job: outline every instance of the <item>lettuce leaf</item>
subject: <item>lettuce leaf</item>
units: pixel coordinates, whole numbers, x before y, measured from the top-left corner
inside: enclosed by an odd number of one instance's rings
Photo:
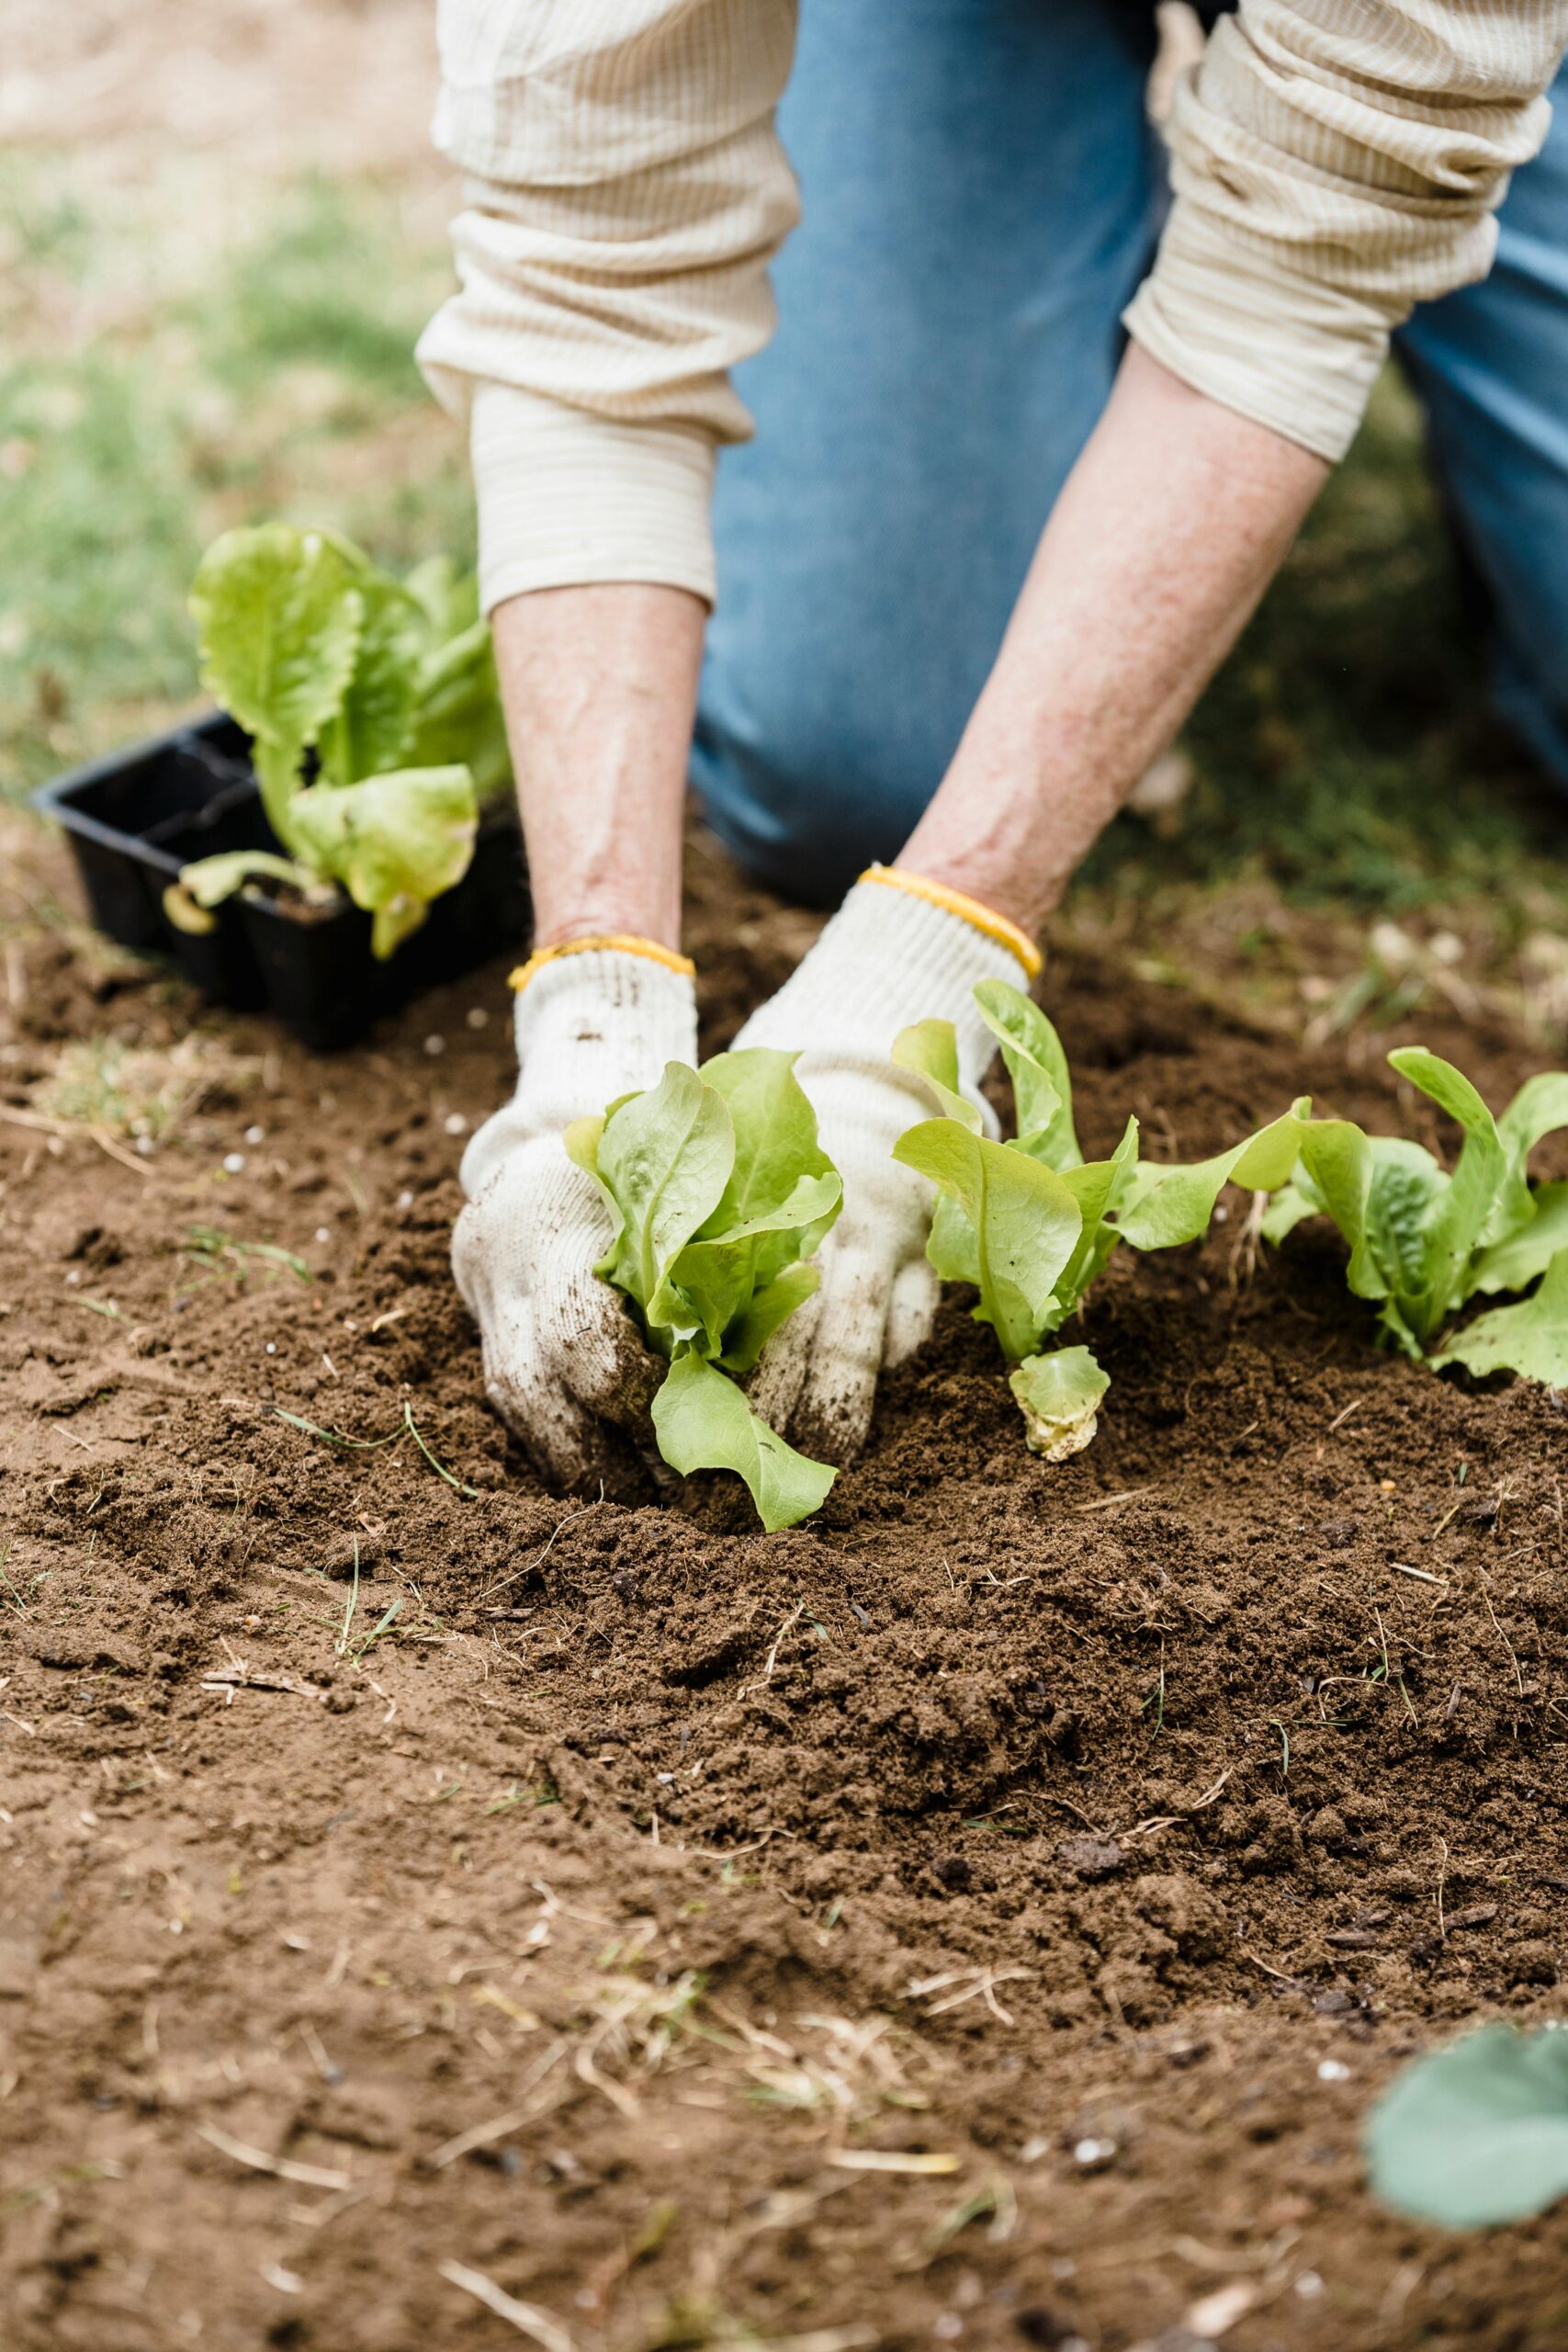
[[[472,780],[463,767],[381,775],[353,785],[311,786],[296,795],[292,807],[293,826],[301,853],[319,870],[342,883],[355,904],[373,914],[372,952],[382,960],[425,919],[429,901],[458,881],[471,861],[478,820]]]
[[[894,1158],[925,1176],[963,1212],[966,1228],[963,1276],[971,1267],[981,1295],[974,1316],[993,1328],[1007,1361],[1015,1363],[1036,1352],[1058,1280],[1082,1231],[1082,1213],[1062,1177],[1025,1153],[978,1136],[955,1117],[922,1122],[906,1131],[894,1147]],[[951,1264],[933,1260],[939,1273],[955,1279]]]
[[[1545,2211],[1568,2193],[1568,2035],[1549,2030],[1521,2032],[1509,2025],[1493,2022],[1405,2066],[1374,2106],[1366,2124],[1365,2140],[1372,2188],[1398,2211],[1450,2229],[1481,2228],[1518,2221]]]
[[[1553,1388],[1568,1387],[1568,1247],[1552,1256],[1537,1288],[1529,1297],[1510,1306],[1494,1309],[1477,1317],[1431,1360],[1435,1368],[1457,1363],[1477,1377],[1506,1369]]]
[[[1010,1386],[1024,1413],[1028,1448],[1049,1462],[1062,1461],[1087,1446],[1097,1433],[1097,1411],[1111,1382],[1088,1348],[1079,1346],[1029,1357],[1010,1374]]]
[[[286,848],[295,848],[288,805],[305,755],[344,701],[357,655],[366,611],[353,567],[328,536],[276,524],[226,533],[209,548],[196,574],[189,605],[198,630],[203,685],[254,740],[256,766],[268,820]]]
[[[428,620],[420,604],[397,583],[368,570],[355,575],[363,618],[354,667],[335,711],[321,728],[319,739],[320,775],[323,781],[345,786],[410,765],[441,764],[410,758],[419,699],[418,669],[428,634]]]
[[[1001,1146],[979,1134],[980,1115],[960,1091],[955,1031],[948,1022],[927,1021],[903,1032],[894,1047],[894,1060],[920,1076],[945,1115],[906,1131],[894,1156],[926,1175],[940,1191],[927,1255],[942,1280],[974,1283],[981,1293],[975,1317],[996,1329],[1033,1449],[1056,1461],[1090,1442],[1108,1380],[1086,1348],[1042,1353],[1042,1342],[1072,1317],[1122,1241],[1145,1250],[1172,1247],[1201,1235],[1227,1181],[1267,1191],[1285,1184],[1297,1162],[1311,1103],[1303,1099],[1288,1114],[1220,1155],[1191,1167],[1140,1167],[1138,1122],[1131,1117],[1111,1158],[1085,1163],[1074,1123],[1070,1069],[1055,1025],[1020,989],[989,979],[975,989],[976,1004],[998,1044],[1014,1089],[1019,1136]]]
[[[729,1469],[740,1476],[749,1488],[764,1528],[770,1532],[798,1523],[820,1508],[837,1475],[832,1467],[808,1460],[788,1445],[750,1409],[741,1391],[720,1371],[692,1350],[682,1350],[676,1357],[652,1405],[652,1419],[661,1456],[682,1476],[705,1469]]]
[[[1355,1295],[1380,1303],[1380,1323],[1394,1345],[1419,1362],[1473,1295],[1522,1290],[1551,1270],[1568,1243],[1568,1184],[1529,1185],[1529,1156],[1541,1137],[1568,1123],[1568,1073],[1543,1072],[1529,1080],[1495,1121],[1474,1086],[1455,1067],[1424,1048],[1391,1052],[1389,1063],[1458,1124],[1464,1138],[1455,1168],[1448,1172],[1424,1146],[1402,1136],[1369,1136],[1348,1120],[1313,1122],[1304,1130],[1299,1165],[1265,1223],[1266,1237],[1277,1243],[1307,1215],[1327,1214],[1351,1247],[1347,1283]],[[1461,1363],[1476,1372],[1510,1368],[1535,1379],[1558,1380],[1557,1291],[1543,1285],[1536,1300],[1482,1317],[1431,1362]]]
[[[361,878],[350,894],[374,912],[374,952],[383,956],[423,921],[429,899],[461,876],[472,850],[457,855],[457,832],[438,842],[438,797],[423,787],[411,795],[401,779],[465,772],[468,801],[503,782],[510,771],[491,631],[479,614],[475,580],[437,558],[398,582],[341,536],[275,523],[223,534],[206,552],[191,591],[206,687],[247,730],[267,820],[283,848],[323,876],[347,882],[348,861]],[[322,820],[311,796],[325,788],[370,785],[397,786],[361,799],[353,820],[353,860],[340,822]],[[221,896],[213,862],[205,861],[199,899],[187,873],[175,888],[173,920],[195,921]],[[389,835],[375,856],[365,843],[383,825]],[[317,782],[303,785],[307,756],[316,753]],[[392,886],[384,872],[396,866],[403,878]]]
[[[818,1288],[818,1270],[807,1261],[840,1213],[842,1183],[818,1142],[815,1113],[794,1076],[792,1054],[751,1048],[716,1057],[698,1070],[671,1061],[656,1087],[617,1101],[602,1116],[576,1121],[566,1132],[568,1155],[595,1177],[611,1215],[613,1242],[596,1271],[630,1298],[649,1344],[671,1361],[653,1407],[653,1424],[661,1454],[682,1475],[703,1469],[732,1470],[746,1482],[765,1529],[793,1525],[819,1507],[836,1473],[798,1454],[755,1416],[731,1376],[752,1371],[767,1340]]]

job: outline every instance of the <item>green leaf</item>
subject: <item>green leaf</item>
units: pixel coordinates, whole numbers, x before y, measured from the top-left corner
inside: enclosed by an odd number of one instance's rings
[[[1029,1357],[1010,1374],[1010,1385],[1025,1417],[1029,1450],[1052,1462],[1062,1461],[1087,1446],[1096,1434],[1098,1408],[1111,1383],[1089,1350],[1080,1346]]]
[[[1055,1331],[1077,1309],[1085,1294],[1100,1274],[1122,1239],[1122,1232],[1106,1219],[1119,1204],[1137,1166],[1138,1124],[1131,1116],[1114,1154],[1109,1160],[1080,1164],[1058,1171],[1078,1205],[1083,1223],[1079,1239],[1055,1286],[1055,1302],[1045,1319],[1044,1331]],[[1011,1148],[1031,1150],[1038,1138],[1030,1137]]]
[[[203,685],[257,741],[257,770],[269,821],[286,847],[294,847],[288,801],[303,752],[336,713],[353,673],[366,609],[353,567],[327,536],[275,524],[225,533],[208,548],[196,575],[189,604],[199,635]]]
[[[1309,1102],[1303,1097],[1292,1110],[1228,1150],[1198,1163],[1161,1168],[1138,1168],[1129,1201],[1118,1216],[1122,1238],[1139,1250],[1158,1250],[1190,1242],[1206,1231],[1221,1192],[1230,1181],[1254,1191],[1273,1191],[1286,1183],[1297,1163],[1308,1129]]]
[[[1541,1184],[1533,1192],[1533,1218],[1508,1238],[1482,1251],[1472,1268],[1472,1291],[1489,1295],[1522,1292],[1535,1281],[1561,1249],[1568,1247],[1568,1181]]]
[[[813,1462],[795,1452],[750,1410],[742,1393],[724,1373],[691,1351],[678,1354],[654,1400],[651,1415],[662,1458],[683,1476],[703,1470],[733,1470],[748,1487],[764,1528],[771,1532],[799,1523],[821,1507],[837,1474],[831,1466]]]
[[[794,1074],[795,1054],[752,1047],[712,1057],[702,1068],[703,1081],[717,1090],[729,1107],[736,1140],[735,1160],[726,1191],[699,1238],[706,1239],[767,1217],[791,1200],[802,1177],[833,1174],[832,1164],[818,1144],[816,1113]],[[837,1212],[834,1208],[810,1245],[812,1249],[824,1238]]]
[[[258,877],[274,880],[304,891],[321,888],[317,877],[306,866],[271,853],[260,851],[239,851],[217,854],[182,866],[177,885],[202,910],[214,908],[241,889],[247,881]]]
[[[1279,1246],[1300,1223],[1310,1216],[1323,1213],[1321,1204],[1298,1184],[1293,1182],[1281,1187],[1270,1199],[1261,1220],[1261,1231],[1264,1238],[1272,1246]]]
[[[1330,1216],[1351,1249],[1347,1279],[1352,1294],[1370,1299],[1387,1297],[1390,1284],[1373,1258],[1368,1227],[1373,1171],[1373,1150],[1371,1139],[1352,1121],[1312,1121],[1302,1141],[1301,1168],[1314,1207]],[[1435,1178],[1441,1176],[1428,1154],[1420,1153]],[[1416,1153],[1419,1147],[1404,1147]]]
[[[1080,1163],[1082,1157],[1073,1123],[1071,1081],[1066,1058],[1055,1026],[1027,995],[1007,982],[989,978],[976,985],[975,1001],[999,1045],[1014,1091],[1018,1138],[1032,1156],[1061,1171]]]
[[[697,1314],[713,1351],[731,1352],[725,1337],[732,1321],[757,1297],[768,1295],[802,1252],[830,1227],[841,1205],[842,1186],[837,1172],[829,1168],[824,1174],[801,1176],[788,1198],[743,1224],[685,1245],[671,1271],[671,1284]],[[723,1202],[705,1224],[705,1232],[716,1224],[724,1206]]]
[[[671,1061],[658,1085],[622,1102],[607,1119],[598,1146],[596,1171],[617,1204],[624,1224],[612,1254],[600,1270],[640,1306],[649,1325],[678,1328],[697,1318],[668,1285],[674,1261],[722,1198],[733,1165],[737,1142],[728,1102],[688,1065]]]
[[[1431,1358],[1435,1368],[1457,1362],[1476,1376],[1507,1369],[1553,1388],[1568,1387],[1568,1250],[1565,1247],[1551,1259],[1536,1292],[1515,1306],[1490,1310],[1467,1327],[1444,1351]]]
[[[295,795],[291,819],[300,851],[321,870],[341,880],[356,904],[380,919],[372,938],[377,954],[384,954],[422,920],[428,902],[460,880],[471,859],[478,821],[472,781],[464,768],[400,771],[344,786],[318,785]]]
[[[1408,2215],[1451,2229],[1489,2227],[1542,2212],[1568,2192],[1568,2035],[1551,2030],[1524,2033],[1495,2022],[1404,2068],[1370,2113],[1365,2136],[1372,2186],[1382,2200]]]
[[[976,1134],[984,1124],[979,1107],[962,1092],[954,1026],[945,1020],[929,1019],[906,1028],[896,1037],[892,1048],[892,1061],[923,1080],[945,1116]]]
[[[461,571],[450,556],[437,553],[413,567],[404,577],[402,587],[420,605],[428,618],[434,640],[442,645],[466,631],[480,619],[477,573],[474,570]]]
[[[841,1183],[818,1140],[815,1111],[793,1075],[794,1055],[765,1049],[748,1049],[716,1057],[705,1065],[700,1077],[727,1104],[734,1134],[734,1156],[723,1193],[670,1270],[671,1289],[683,1303],[677,1319],[701,1323],[709,1355],[725,1351],[729,1324],[789,1266],[816,1249],[830,1228],[841,1205]]]
[[[414,683],[415,703],[412,737],[407,755],[411,764],[439,764],[459,760],[469,766],[481,802],[511,778],[511,763],[491,631],[487,621],[475,617],[462,631],[428,650],[421,660]]]
[[[1549,1071],[1536,1074],[1523,1085],[1497,1120],[1497,1130],[1512,1167],[1523,1173],[1533,1148],[1548,1134],[1568,1126],[1568,1072]]]
[[[364,612],[354,667],[336,712],[321,728],[319,741],[321,780],[345,786],[406,766],[423,768],[445,763],[411,756],[417,696],[417,666],[428,645],[429,623],[422,607],[400,586],[368,568],[356,577]]]
[[[758,1291],[728,1327],[724,1347],[716,1360],[726,1371],[743,1375],[755,1368],[765,1344],[796,1309],[818,1290],[820,1277],[817,1265],[802,1260],[784,1268],[771,1283]]]
[[[1470,1261],[1507,1195],[1507,1159],[1495,1120],[1475,1088],[1456,1068],[1424,1048],[1398,1048],[1388,1057],[1391,1065],[1459,1123],[1465,1135],[1460,1159],[1425,1227],[1423,1277],[1418,1292],[1408,1301],[1396,1299],[1415,1336],[1425,1344],[1468,1295]],[[1527,1216],[1529,1206],[1521,1176],[1517,1181],[1517,1216]]]
[[[992,1324],[1008,1361],[1017,1363],[1036,1351],[1056,1280],[1069,1260],[1082,1227],[1081,1212],[1061,1176],[1023,1153],[980,1137],[951,1118],[923,1122],[908,1130],[896,1144],[893,1157],[928,1178],[963,1210],[976,1238],[976,1266],[980,1295],[976,1318]]]

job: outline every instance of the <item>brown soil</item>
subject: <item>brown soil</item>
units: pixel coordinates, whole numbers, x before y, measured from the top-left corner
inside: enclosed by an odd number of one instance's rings
[[[489,1413],[446,1263],[458,1136],[506,1088],[510,1052],[501,967],[417,1005],[359,1055],[321,1063],[59,931],[14,950],[0,1090],[4,1814],[0,1815],[0,2336],[18,2352],[349,2352],[727,2345],[1190,2347],[1223,2337],[1228,2352],[1551,2346],[1568,2338],[1568,2214],[1468,2240],[1406,2224],[1369,2201],[1357,2150],[1360,2115],[1399,2061],[1475,2014],[1549,2012],[1568,1949],[1562,1418],[1556,1398],[1516,1386],[1478,1394],[1380,1355],[1316,1228],[1250,1268],[1237,1205],[1203,1249],[1113,1265],[1086,1328],[1115,1382],[1098,1442],[1061,1469],[1029,1458],[987,1334],[951,1304],[925,1353],[886,1383],[869,1448],[810,1529],[763,1538],[722,1487],[634,1508],[552,1498]],[[1402,1107],[1376,1059],[1299,1047],[1070,949],[1048,978],[1094,1146],[1136,1111],[1156,1153],[1213,1149],[1296,1091],[1383,1125]],[[814,926],[698,856],[693,922],[713,1044],[786,971]],[[113,1082],[193,1095],[152,1157],[69,1125],[62,1047],[106,1032],[128,1049]],[[1506,1032],[1424,1023],[1500,1099],[1537,1059]],[[299,1253],[313,1281],[267,1260],[189,1244],[195,1225]],[[373,1452],[323,1443],[279,1412],[368,1442],[396,1433],[407,1409],[445,1478],[408,1433]]]

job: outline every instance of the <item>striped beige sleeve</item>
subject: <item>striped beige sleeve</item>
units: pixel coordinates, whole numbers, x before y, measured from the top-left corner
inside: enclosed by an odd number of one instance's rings
[[[1167,129],[1176,196],[1154,268],[1124,316],[1131,335],[1174,373],[1213,398],[1333,461],[1350,445],[1394,328],[1416,304],[1484,277],[1495,250],[1495,213],[1511,171],[1540,150],[1551,114],[1543,94],[1568,43],[1568,0],[1241,0],[1238,13],[1221,21],[1201,62],[1182,79]]]
[[[426,329],[418,356],[437,397],[468,421],[479,514],[481,589],[486,607],[529,589],[598,581],[649,580],[715,595],[709,507],[715,446],[748,436],[751,424],[728,370],[767,341],[774,319],[766,266],[798,216],[795,187],[773,122],[792,59],[796,0],[440,0],[441,85],[435,142],[467,175],[466,203],[453,228],[460,288]]]

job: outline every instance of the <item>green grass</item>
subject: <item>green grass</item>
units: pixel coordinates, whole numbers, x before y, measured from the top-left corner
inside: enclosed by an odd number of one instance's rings
[[[445,252],[395,250],[397,236],[383,198],[314,177],[290,193],[254,243],[235,256],[214,306],[201,310],[204,347],[217,379],[246,396],[267,385],[280,370],[304,366],[331,371],[360,394],[369,413],[383,401],[405,404],[426,397],[412,356],[416,337],[445,289]],[[359,412],[350,404],[334,422],[344,429]]]
[[[152,287],[104,333],[68,336],[26,331],[66,305],[66,289],[107,279],[120,233],[110,217],[94,222],[49,164],[28,172],[11,163],[0,175],[0,247],[19,256],[0,322],[8,356],[0,365],[0,793],[16,799],[51,773],[157,727],[199,695],[186,592],[203,545],[228,524],[276,514],[340,526],[394,566],[444,548],[466,560],[472,550],[471,502],[458,435],[436,413],[412,361],[413,341],[449,282],[444,243],[409,249],[393,191],[310,180],[282,195],[245,243],[215,251],[194,284]]]

